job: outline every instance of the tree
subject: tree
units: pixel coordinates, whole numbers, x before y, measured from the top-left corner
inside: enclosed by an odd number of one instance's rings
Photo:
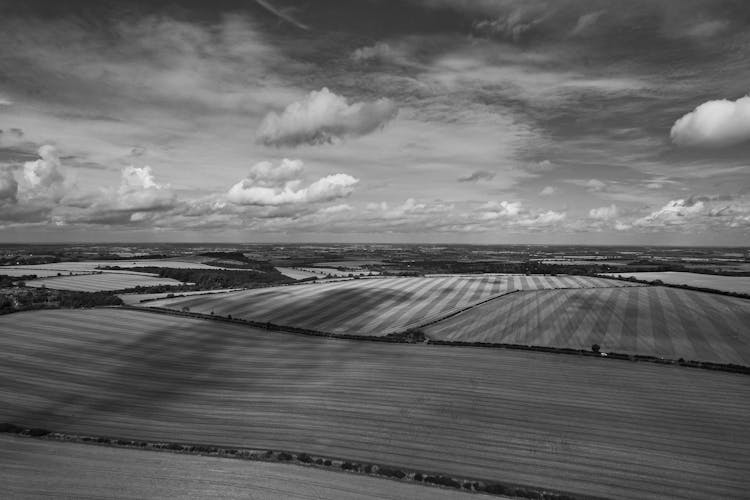
[[[600,345],[595,343],[591,347],[591,351],[595,353],[601,352],[600,351]]]

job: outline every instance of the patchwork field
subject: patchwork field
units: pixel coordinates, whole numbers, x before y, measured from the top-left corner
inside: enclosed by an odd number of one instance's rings
[[[103,273],[101,274],[91,274],[44,278],[26,281],[26,286],[39,288],[43,286],[50,289],[91,292],[98,291],[109,291],[133,288],[137,286],[180,285],[179,281],[169,278],[156,277],[142,274],[128,273]]]
[[[119,267],[124,269],[140,267],[158,267],[184,269],[225,269],[221,267],[218,267],[196,262],[173,260],[149,259],[143,259],[139,260],[102,260],[52,263],[32,265],[4,266],[0,266],[0,274],[8,274],[20,271],[24,274],[35,274],[40,275],[45,272],[61,273],[65,274],[69,272],[87,272],[98,271],[105,267]]]
[[[386,499],[399,500],[422,499],[483,499],[496,498],[410,484],[358,475],[347,474],[286,464],[243,461],[212,457],[192,456],[40,440],[0,435],[0,482],[3,486],[3,495],[9,498],[56,498],[64,491],[67,498],[203,498],[280,500],[295,499],[368,500]]]
[[[286,335],[236,325],[129,310],[95,309],[38,311],[0,316],[0,420],[72,433],[296,451],[535,486],[611,498],[743,498],[750,487],[750,424],[750,376],[651,364],[509,350],[378,343]],[[139,464],[151,459],[138,455]]]
[[[650,281],[659,280],[667,284],[685,285],[731,292],[750,294],[750,277],[738,276],[728,276],[712,275],[684,272],[637,272],[635,273],[611,273],[607,276],[614,276],[633,277],[640,280]]]
[[[695,360],[750,365],[750,301],[721,295],[662,287],[632,287],[592,289],[520,292],[483,304],[425,328],[426,335],[434,339],[474,342],[506,343],[589,349],[595,342],[604,351],[660,356],[672,359],[682,358]]]
[[[632,284],[623,281],[575,276],[526,276],[520,275],[450,276],[419,278],[386,278],[353,280],[338,282],[256,289],[213,297],[209,296],[179,298],[150,302],[148,306],[169,308],[180,310],[187,307],[190,311],[253,320],[329,332],[365,335],[382,335],[420,325],[482,300],[515,290],[536,289],[627,286]]]
[[[169,292],[152,293],[146,294],[131,293],[119,294],[118,297],[120,297],[126,305],[140,305],[142,301],[147,300],[149,301],[157,299],[166,299],[169,294],[185,296],[207,295],[220,294],[242,290],[239,288],[232,288],[230,289],[221,289],[206,291],[208,290],[191,291]]]

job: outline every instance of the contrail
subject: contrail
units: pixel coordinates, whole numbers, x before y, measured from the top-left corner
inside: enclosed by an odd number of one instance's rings
[[[266,0],[256,0],[256,3],[278,17],[301,29],[308,31],[310,30],[310,27],[294,19],[290,16],[284,13],[277,9],[273,6]]]

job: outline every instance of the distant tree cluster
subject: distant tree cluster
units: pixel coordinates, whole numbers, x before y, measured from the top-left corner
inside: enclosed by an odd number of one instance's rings
[[[164,291],[176,291],[205,290],[227,288],[250,288],[262,285],[291,283],[295,281],[285,276],[271,266],[270,270],[261,272],[248,270],[218,269],[169,268],[157,267],[142,267],[130,268],[131,271],[157,274],[161,277],[174,279],[178,281],[196,284],[176,287],[172,286],[160,286],[134,289],[134,291],[147,291],[156,293]],[[114,266],[107,269],[120,269]]]

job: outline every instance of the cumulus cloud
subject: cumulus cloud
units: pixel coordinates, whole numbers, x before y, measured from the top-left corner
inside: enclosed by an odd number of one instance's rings
[[[617,216],[619,212],[617,206],[613,204],[608,206],[591,209],[589,212],[589,216],[592,218],[602,220],[608,220],[613,218]]]
[[[59,201],[65,195],[65,176],[58,152],[54,146],[50,145],[43,145],[38,150],[39,159],[25,162],[22,168],[22,182],[18,190],[27,198],[35,198],[44,197],[49,198],[55,201]]]
[[[356,102],[350,105],[345,98],[329,91],[326,87],[319,91],[313,91],[302,100],[288,105],[280,115],[272,111],[263,120],[257,133],[257,140],[266,145],[281,146],[296,146],[304,144],[314,145],[335,142],[346,137],[356,137],[368,134],[382,127],[396,115],[397,107],[391,100],[384,98],[371,102]]]
[[[482,170],[478,170],[466,176],[459,177],[457,182],[467,182],[488,181],[493,179],[496,174],[492,172]]]
[[[518,221],[518,225],[529,227],[548,226],[565,220],[566,216],[566,212],[558,212],[550,210],[535,215],[524,218]]]
[[[14,203],[17,201],[18,183],[15,178],[12,171],[9,169],[5,168],[0,170],[0,204],[7,203]]]
[[[542,196],[549,196],[555,193],[557,189],[553,186],[546,186],[538,193]]]
[[[138,167],[130,166],[122,169],[122,180],[116,196],[114,208],[121,210],[140,212],[148,212],[172,208],[176,202],[176,198],[169,185],[157,183],[152,170],[150,166]]]
[[[303,163],[299,160],[292,160],[284,159],[277,167],[269,162],[260,162],[252,167],[248,176],[230,188],[227,197],[233,203],[240,205],[274,206],[291,204],[314,203],[329,201],[349,196],[359,180],[347,174],[339,173],[326,176],[303,188],[300,176],[303,169]]]
[[[676,121],[673,126],[670,133],[672,141],[680,146],[716,147],[736,144],[750,140],[750,96],[745,96],[733,101],[725,99],[708,101],[700,105]]]
[[[482,211],[479,215],[479,219],[485,221],[497,219],[505,217],[512,217],[516,216],[521,212],[522,206],[520,202],[513,202],[503,201],[499,202],[490,201],[479,207]]]
[[[571,35],[576,36],[580,35],[584,33],[592,26],[596,24],[598,19],[607,11],[601,10],[599,11],[593,12],[585,14],[579,17],[577,22],[575,26],[571,31]]]

